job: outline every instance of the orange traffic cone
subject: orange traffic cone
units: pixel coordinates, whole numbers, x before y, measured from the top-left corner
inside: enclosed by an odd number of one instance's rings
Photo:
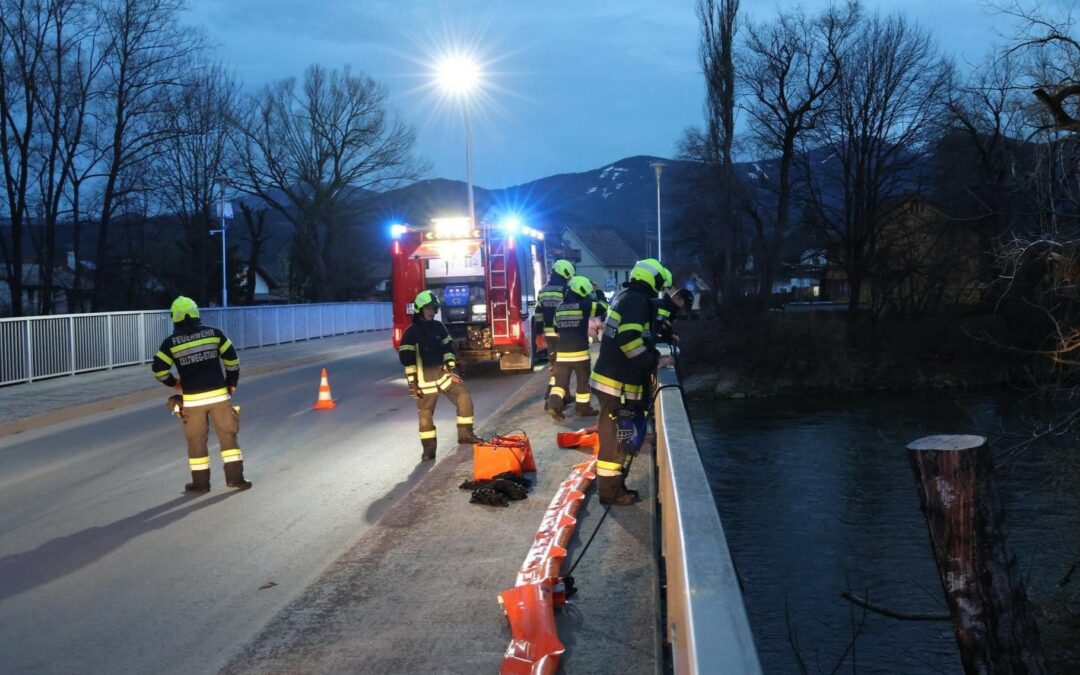
[[[321,379],[319,389],[318,399],[314,407],[317,410],[334,409],[336,406],[332,398],[327,376],[327,372],[324,367],[321,372]]]

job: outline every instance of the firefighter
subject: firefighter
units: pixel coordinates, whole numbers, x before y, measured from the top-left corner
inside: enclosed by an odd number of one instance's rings
[[[625,488],[624,471],[629,454],[636,450],[623,423],[629,420],[639,429],[636,433],[638,443],[644,434],[644,415],[649,403],[646,397],[646,385],[656,367],[671,365],[671,357],[661,357],[652,340],[651,329],[653,311],[650,302],[664,285],[664,268],[656,259],[646,259],[635,263],[625,290],[611,303],[604,327],[599,355],[591,376],[590,385],[600,404],[600,414],[598,422],[599,450],[597,462],[597,483],[600,502],[605,504],[628,505],[638,501],[638,492]]]
[[[545,341],[547,345],[547,355],[550,373],[548,386],[545,396],[545,406],[551,390],[555,383],[554,368],[556,362],[558,346],[558,337],[554,324],[554,318],[557,307],[562,304],[568,282],[575,274],[575,267],[569,260],[559,259],[554,262],[547,284],[540,289],[537,295],[537,305],[543,320],[543,330]]]
[[[559,342],[559,349],[554,369],[555,384],[550,390],[547,405],[549,415],[557,422],[563,421],[564,400],[567,396],[571,374],[576,376],[575,411],[581,417],[598,416],[598,411],[590,406],[591,395],[589,385],[590,371],[589,334],[589,320],[596,315],[599,307],[592,293],[592,282],[584,276],[575,276],[570,279],[563,303],[558,306],[554,320]]]
[[[419,418],[419,435],[422,447],[421,461],[435,460],[437,437],[433,416],[439,394],[443,394],[452,401],[456,409],[456,420],[458,432],[458,443],[476,443],[482,440],[474,434],[473,404],[470,393],[456,370],[456,361],[453,349],[453,340],[443,323],[434,318],[441,303],[431,290],[424,290],[417,295],[413,304],[414,309],[412,323],[404,332],[398,349],[400,362],[404,367],[410,395],[416,401]]]
[[[180,414],[187,446],[192,482],[185,485],[185,491],[206,493],[210,490],[210,462],[207,444],[210,422],[218,437],[227,487],[243,490],[252,487],[252,483],[244,479],[243,456],[238,446],[239,414],[230,401],[239,380],[239,359],[234,346],[220,329],[201,324],[199,308],[191,298],[180,296],[175,299],[170,308],[174,331],[161,345],[152,362],[154,377],[167,386],[179,389],[183,393]],[[172,376],[172,366],[177,368],[179,378]]]

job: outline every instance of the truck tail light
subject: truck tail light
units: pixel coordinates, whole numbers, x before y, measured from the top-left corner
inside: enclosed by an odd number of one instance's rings
[[[402,336],[402,332],[400,328],[394,328],[394,344],[399,344]]]
[[[520,338],[521,333],[522,329],[520,322],[515,322],[512,326],[512,338],[516,340]]]

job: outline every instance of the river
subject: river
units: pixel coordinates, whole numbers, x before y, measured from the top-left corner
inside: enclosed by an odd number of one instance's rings
[[[846,589],[897,611],[947,613],[905,446],[914,439],[937,433],[979,433],[994,440],[996,453],[1016,442],[1016,438],[1001,438],[1003,429],[1026,429],[1029,419],[1048,417],[1011,396],[992,394],[958,396],[916,393],[690,403],[695,434],[740,577],[756,644],[766,673],[800,673],[796,648],[810,673],[831,673],[844,654],[863,613],[839,596]],[[1030,581],[1030,595],[1036,600],[1053,591],[1080,551],[1080,487],[1055,478],[1062,448],[1031,448],[995,472],[1005,506],[1008,539]],[[852,657],[860,673],[916,674],[961,672],[954,637],[948,622],[900,621],[869,612],[841,672],[852,672]]]

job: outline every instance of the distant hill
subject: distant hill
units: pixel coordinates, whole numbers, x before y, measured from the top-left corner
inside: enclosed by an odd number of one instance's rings
[[[662,161],[667,165],[662,175],[662,185],[678,180],[682,172],[695,169],[695,163],[648,156],[637,156],[619,160],[603,167],[582,173],[558,174],[508,188],[491,190],[474,185],[474,195],[478,217],[495,221],[511,213],[518,215],[531,226],[555,235],[564,227],[615,227],[640,256],[644,254],[646,232],[654,231],[656,223],[656,184],[651,162]],[[382,194],[377,199],[376,215],[390,221],[424,223],[436,216],[451,213],[465,213],[467,209],[467,188],[463,182],[435,179],[421,182]],[[665,219],[673,205],[664,203]]]

